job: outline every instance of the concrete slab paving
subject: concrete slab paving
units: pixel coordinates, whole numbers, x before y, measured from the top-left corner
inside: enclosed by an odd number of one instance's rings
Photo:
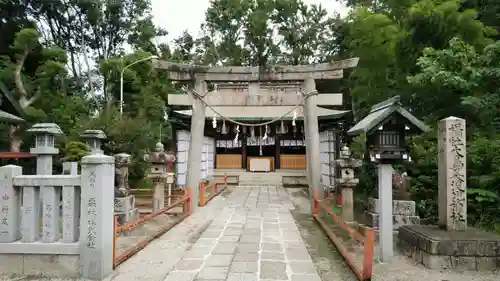
[[[215,281],[219,280],[228,281],[295,281],[302,280],[314,281],[321,280],[303,241],[290,211],[293,205],[286,191],[282,187],[268,186],[252,186],[246,185],[235,188],[226,206],[212,221],[210,225],[176,265],[174,270],[164,280],[169,281],[178,276],[182,272],[187,272],[182,280],[197,281]]]

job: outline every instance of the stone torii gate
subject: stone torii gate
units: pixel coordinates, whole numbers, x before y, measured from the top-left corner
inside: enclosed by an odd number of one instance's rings
[[[191,130],[191,143],[189,147],[186,186],[191,188],[193,197],[193,208],[196,208],[199,196],[197,187],[200,180],[201,159],[205,120],[205,105],[215,106],[267,106],[271,111],[273,106],[295,106],[302,103],[305,120],[305,127],[307,171],[310,198],[312,202],[313,189],[320,189],[320,169],[319,132],[317,114],[316,110],[317,106],[333,105],[342,105],[342,93],[324,94],[317,94],[315,80],[343,79],[343,70],[357,66],[359,58],[353,58],[344,60],[318,64],[304,65],[269,66],[265,68],[261,67],[243,67],[239,66],[213,67],[188,64],[181,64],[167,61],[153,60],[155,68],[164,70],[173,81],[194,83],[194,93],[189,91],[188,95],[168,94],[168,104],[173,105],[192,105]],[[266,87],[266,83],[278,83],[282,85],[286,83],[295,83],[302,94],[298,95],[296,90],[275,91]],[[247,83],[246,89],[237,91],[232,87],[227,87],[218,91],[208,91],[207,83],[222,84],[228,85],[230,83],[240,84]]]

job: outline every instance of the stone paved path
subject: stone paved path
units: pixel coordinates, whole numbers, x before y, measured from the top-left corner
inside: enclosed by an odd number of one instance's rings
[[[288,194],[284,189],[271,186],[240,186],[235,189],[228,204],[203,233],[193,246],[175,266],[173,271],[168,274],[165,281],[269,281],[277,280],[300,281],[321,281],[319,276],[289,210],[294,207]]]

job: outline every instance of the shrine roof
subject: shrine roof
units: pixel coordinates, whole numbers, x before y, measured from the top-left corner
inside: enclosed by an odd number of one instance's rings
[[[24,123],[25,120],[19,116],[24,116],[24,112],[17,101],[12,95],[5,85],[0,80],[0,97],[1,101],[0,108],[0,122],[12,123],[16,124],[17,123]]]
[[[407,110],[401,106],[400,99],[399,95],[394,97],[373,106],[369,114],[354,126],[346,133],[349,135],[358,135],[363,133],[367,133],[379,127],[385,123],[390,115],[394,113],[398,114],[405,118],[409,122],[411,127],[410,129],[426,132],[429,130],[428,126],[419,120]]]
[[[278,118],[286,114],[284,120],[293,120],[293,106],[221,106],[219,107],[213,107],[218,114],[215,113],[211,108],[207,107],[206,110],[205,115],[208,120],[214,117],[220,115],[237,120],[261,120]],[[339,118],[349,112],[349,111],[326,109],[321,107],[317,107],[317,111],[318,119],[327,119],[331,118],[334,119]],[[297,113],[297,119],[299,120],[304,118],[303,107],[299,106],[296,111]],[[192,114],[192,110],[179,110],[174,112],[191,117]]]

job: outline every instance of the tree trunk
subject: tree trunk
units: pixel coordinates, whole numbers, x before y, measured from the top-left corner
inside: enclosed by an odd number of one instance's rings
[[[21,150],[22,139],[20,137],[18,133],[19,129],[19,126],[15,125],[10,125],[9,130],[9,151],[12,152],[20,152]]]

